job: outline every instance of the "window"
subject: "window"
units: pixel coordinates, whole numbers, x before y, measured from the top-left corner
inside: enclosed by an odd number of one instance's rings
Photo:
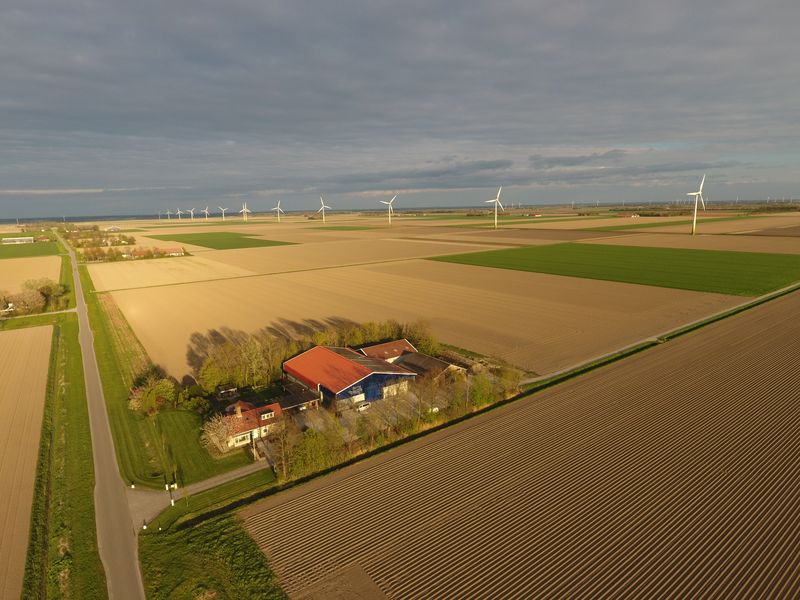
[[[236,437],[234,441],[235,445],[238,445],[243,443],[247,443],[250,439],[250,434],[248,433],[246,434],[240,435]]]
[[[261,420],[266,420],[270,419],[274,417],[274,411],[269,411],[271,412],[266,412],[261,414],[261,417],[260,415]]]

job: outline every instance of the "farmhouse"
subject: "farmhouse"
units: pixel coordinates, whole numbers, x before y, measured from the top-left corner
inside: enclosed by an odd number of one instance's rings
[[[259,439],[267,436],[281,412],[281,407],[277,403],[255,408],[249,403],[238,401],[229,407],[231,414],[226,417],[230,427],[226,446],[230,449],[247,445]]]
[[[283,369],[288,379],[318,393],[320,400],[330,402],[346,400],[354,403],[378,400],[407,390],[408,382],[416,376],[415,372],[380,359],[367,356],[348,348],[317,346],[283,363]]]
[[[4,245],[23,244],[34,243],[34,237],[6,237],[2,239],[2,244]]]
[[[366,356],[377,358],[393,363],[404,353],[416,353],[417,349],[406,339],[403,339],[361,347],[359,351]]]

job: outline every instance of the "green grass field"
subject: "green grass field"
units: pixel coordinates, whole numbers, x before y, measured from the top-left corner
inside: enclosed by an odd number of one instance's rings
[[[60,249],[58,243],[53,241],[47,242],[38,242],[29,244],[7,245],[0,244],[0,259],[34,257],[56,255],[60,253]]]
[[[77,317],[74,313],[48,316],[54,327],[46,396],[32,510],[28,549],[22,598],[106,598],[107,592],[104,571],[97,551],[93,496],[94,480],[92,448],[78,335]],[[41,318],[15,320],[14,328],[41,325]]]
[[[160,532],[151,528],[139,536],[139,554],[146,595],[148,599],[193,600],[201,598],[220,600],[256,599],[269,600],[286,598],[269,566],[265,557],[251,537],[246,533],[235,515],[230,513],[212,518],[192,527]]]
[[[218,250],[227,249],[262,247],[285,245],[291,245],[287,242],[269,240],[253,237],[253,234],[248,234],[236,232],[210,232],[206,233],[169,234],[159,235],[151,235],[152,238],[167,241],[173,241],[184,244],[189,244]]]
[[[555,244],[436,257],[431,260],[472,265],[623,282],[630,283],[747,296],[757,296],[788,285],[800,279],[800,256],[796,255],[660,248],[590,244]]]

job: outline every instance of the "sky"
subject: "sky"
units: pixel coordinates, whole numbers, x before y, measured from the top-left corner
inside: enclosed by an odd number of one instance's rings
[[[502,184],[504,201],[525,204],[637,201],[670,202],[696,189],[705,172],[710,199],[800,197],[800,4],[794,0],[657,1],[623,0],[483,0],[331,1],[167,0],[5,0],[0,7],[0,219],[27,216],[145,214],[167,209],[249,205],[256,212],[272,208],[279,198],[287,210],[318,208],[320,193],[333,208],[380,208],[379,200],[398,194],[397,208],[483,205]]]

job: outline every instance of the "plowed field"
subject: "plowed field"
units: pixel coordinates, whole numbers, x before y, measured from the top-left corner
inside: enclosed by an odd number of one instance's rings
[[[334,590],[379,588],[388,598],[603,598],[798,597],[800,593],[800,368],[800,294],[795,293],[433,435],[244,509],[247,528],[265,552],[286,591],[293,597],[330,597]]]
[[[29,280],[45,278],[58,282],[61,265],[61,256],[43,256],[41,257],[19,258],[0,260],[0,291],[5,291],[13,294],[21,291],[24,283]]]
[[[515,364],[543,374],[564,368],[663,332],[742,302],[741,298],[722,295],[462,265],[418,260],[362,266],[111,292],[151,358],[179,378],[188,371],[185,356],[191,334],[227,327],[250,332],[269,325],[340,318],[358,321],[392,319],[403,321],[426,319],[442,341],[483,353],[499,355]]]
[[[48,371],[52,326],[40,327],[0,332],[0,411],[4,417],[0,421],[0,598],[19,598],[21,592],[28,540],[30,516]]]

